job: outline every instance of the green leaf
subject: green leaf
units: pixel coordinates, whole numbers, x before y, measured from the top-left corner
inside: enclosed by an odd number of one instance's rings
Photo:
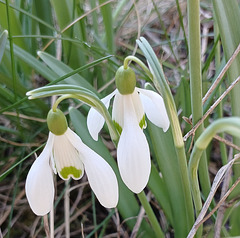
[[[4,53],[4,52],[6,45],[8,35],[8,31],[6,30],[4,30],[0,36],[0,64]]]
[[[16,45],[14,45],[14,55],[23,61],[30,67],[35,70],[50,82],[56,79],[57,79],[58,75],[46,66],[45,64],[38,60],[29,53]],[[9,52],[10,49],[9,44],[7,44],[6,48]]]
[[[76,20],[76,16],[77,16],[75,7],[72,0],[50,0],[56,15],[56,19],[61,31],[66,28],[69,24]],[[71,68],[76,68],[80,66],[82,66],[86,64],[86,59],[85,55],[82,54],[82,47],[79,46],[67,41],[63,41],[64,62],[68,64]],[[80,28],[79,23],[75,24],[68,29],[62,33],[62,36],[72,38],[82,39],[81,29]]]
[[[62,62],[58,60],[54,57],[44,52],[38,52],[39,57],[55,72],[59,75],[57,76],[62,76],[67,74],[73,71],[71,68]],[[78,74],[75,74],[71,76],[66,80],[65,81],[70,84],[77,85],[81,86],[90,90],[96,93],[96,90],[88,81]]]
[[[235,0],[231,0],[227,1],[223,0],[214,0],[213,2],[214,10],[216,14],[216,17],[219,28],[221,41],[222,41],[223,50],[226,61],[229,59],[237,47],[240,41],[240,30],[239,26],[240,18],[240,11],[238,2]],[[239,98],[240,92],[240,84],[237,84],[231,91],[230,95],[231,97],[231,107],[233,116],[240,116]],[[229,84],[235,80],[240,74],[240,56],[239,54],[231,65],[227,73],[229,82]],[[231,230],[231,235],[240,235],[240,229],[239,225],[240,221],[239,213],[240,209],[239,207],[233,210],[233,213],[230,220]],[[233,176],[235,181],[240,175],[240,165],[236,163],[233,167]],[[229,199],[239,196],[240,192],[240,184],[234,190]],[[240,146],[240,139],[234,137],[233,140],[234,144]]]

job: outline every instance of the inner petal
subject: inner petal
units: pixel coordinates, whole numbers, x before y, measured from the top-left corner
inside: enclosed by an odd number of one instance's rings
[[[67,180],[71,177],[76,180],[80,179],[83,175],[84,169],[84,167],[79,154],[77,150],[75,148],[70,142],[65,134],[60,136],[55,136],[54,140],[53,153],[54,158],[57,172],[62,179]]]
[[[135,90],[132,95],[131,93],[131,95],[133,104],[133,105],[135,112],[139,125],[142,129],[147,127],[146,126],[145,115],[143,107],[142,102],[138,93],[136,89]]]
[[[117,92],[114,99],[113,103],[112,116],[113,121],[117,130],[118,130],[119,134],[121,134],[123,126],[124,115],[123,108],[123,99],[125,96],[126,95],[121,95],[117,90]]]

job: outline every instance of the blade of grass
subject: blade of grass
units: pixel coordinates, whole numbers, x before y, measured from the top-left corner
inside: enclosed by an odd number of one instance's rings
[[[8,31],[6,30],[4,30],[1,35],[0,38],[0,64],[5,50],[8,34]]]
[[[104,24],[105,30],[105,41],[106,39],[108,49],[110,54],[114,54],[115,50],[115,44],[113,30],[114,29],[113,25],[112,12],[111,3],[109,3],[104,6],[101,7],[101,10]],[[99,0],[99,3],[102,4],[108,1],[106,0]]]
[[[188,26],[189,32],[189,57],[190,79],[191,105],[192,111],[192,120],[194,125],[201,119],[203,115],[202,98],[202,86],[201,63],[201,58],[200,35],[200,1],[198,0],[194,1],[188,0],[188,20],[189,28]],[[210,190],[210,181],[208,171],[207,159],[206,152],[203,152],[199,167],[199,172],[200,182],[203,194],[205,198],[206,198]],[[194,139],[195,141],[200,136],[204,129],[204,125],[201,124],[195,134]],[[200,236],[201,231],[199,229],[199,234]]]
[[[40,35],[46,35],[53,36],[54,30],[46,26],[52,26],[53,25],[52,18],[51,6],[49,1],[42,1],[34,0],[33,2],[35,9],[37,17],[47,24],[48,25],[39,24]],[[55,54],[55,48],[53,44],[47,49],[47,52],[53,55]],[[44,46],[47,42],[48,41],[43,39],[42,42]]]
[[[217,1],[214,0],[213,3],[214,9],[220,32],[220,35],[222,42],[224,54],[226,61],[229,59],[237,47],[240,41],[240,30],[238,26],[238,23],[240,19],[240,11],[239,7],[238,2],[234,0],[225,2],[221,0]],[[240,86],[239,84],[234,87],[231,93],[231,107],[233,116],[240,116],[239,98],[240,92]],[[240,219],[238,215],[240,210],[239,206],[237,209],[233,209],[230,219],[231,230],[230,233],[232,235],[239,235],[240,231],[239,222],[240,224]],[[231,82],[240,75],[240,70],[239,66],[240,62],[240,57],[239,54],[231,65],[227,73],[228,75],[228,80]],[[240,165],[236,163],[233,167],[234,181],[240,176]],[[240,195],[240,185],[238,185],[231,194],[229,198],[230,199]],[[239,146],[240,144],[240,139],[235,137],[233,139],[233,143]]]
[[[56,58],[45,52],[38,52],[38,56],[59,76],[61,77],[62,76],[69,73],[70,72],[74,70],[64,63],[60,61]],[[68,84],[79,85],[86,88],[92,90],[93,92],[97,92],[96,91],[92,85],[84,78],[81,75],[77,74],[70,76],[66,81]],[[79,73],[81,71],[77,72]]]

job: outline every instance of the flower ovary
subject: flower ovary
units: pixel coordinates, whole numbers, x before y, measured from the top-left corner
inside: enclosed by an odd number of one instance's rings
[[[136,78],[135,73],[129,66],[126,70],[122,65],[117,71],[115,77],[116,82],[116,86],[119,92],[123,95],[132,94],[136,86]]]
[[[54,111],[51,109],[48,114],[47,118],[47,122],[49,130],[54,134],[57,135],[63,135],[66,131],[68,127],[67,121],[65,116],[61,110],[57,109]]]

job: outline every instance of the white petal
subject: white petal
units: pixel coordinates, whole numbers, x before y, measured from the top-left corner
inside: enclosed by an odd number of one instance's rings
[[[35,161],[31,167],[29,172],[27,176],[25,188],[27,198],[31,208],[35,214],[41,216],[45,215],[50,212],[52,208],[54,199],[54,189],[53,176],[51,168],[49,163],[52,146],[52,138],[49,137],[47,144],[44,149],[40,155]]]
[[[71,138],[72,132],[70,128],[68,128],[64,135],[58,136],[54,135],[54,143],[53,145],[54,151],[53,155],[55,164],[56,165],[56,169],[59,175],[62,179],[67,180],[71,177],[76,180],[80,179],[83,175],[84,171],[84,167],[79,154],[78,152],[71,142]]]
[[[142,130],[139,126],[134,110],[133,102],[132,102],[130,94],[129,96],[124,97],[124,114],[125,112],[124,125],[123,130],[118,144],[117,153],[117,157],[119,170],[122,178],[127,187],[135,193],[140,193],[144,188],[146,186],[149,179],[151,167],[149,146],[145,136]]]
[[[138,93],[136,89],[135,90],[131,96],[132,96],[133,105],[134,107],[135,113],[137,117],[138,123],[139,124],[141,128],[146,128],[145,115],[143,107],[142,102]]]
[[[90,134],[95,141],[99,140],[98,139],[98,135],[104,124],[105,120],[104,118],[95,108],[91,107],[91,108],[89,111],[87,118],[87,126]],[[110,94],[102,99],[101,100],[108,109],[110,102],[110,101],[112,97],[116,94],[116,90]]]
[[[97,198],[102,205],[107,208],[112,208],[117,206],[118,200],[118,185],[117,180],[115,174],[110,166],[104,159],[91,149],[84,144],[79,137],[75,137],[72,141],[73,144],[79,152],[83,161],[86,173],[91,187]]]
[[[164,102],[161,96],[155,92],[150,90],[140,89],[139,88],[137,89],[140,93],[140,97],[142,101],[144,108],[144,109],[149,120],[154,124],[159,127],[163,128],[163,130],[165,133],[168,129],[170,124],[166,109],[164,103]]]
[[[117,92],[114,99],[113,104],[112,114],[112,118],[114,122],[116,127],[120,134],[122,131],[124,118],[123,105],[123,99],[124,95],[122,95],[117,91]]]
[[[93,151],[88,148],[85,148],[84,162],[84,164],[89,183],[91,187],[97,198],[101,204],[103,206],[107,208],[112,208],[117,206],[119,194],[118,196],[118,185],[116,176],[109,164],[100,156]]]

